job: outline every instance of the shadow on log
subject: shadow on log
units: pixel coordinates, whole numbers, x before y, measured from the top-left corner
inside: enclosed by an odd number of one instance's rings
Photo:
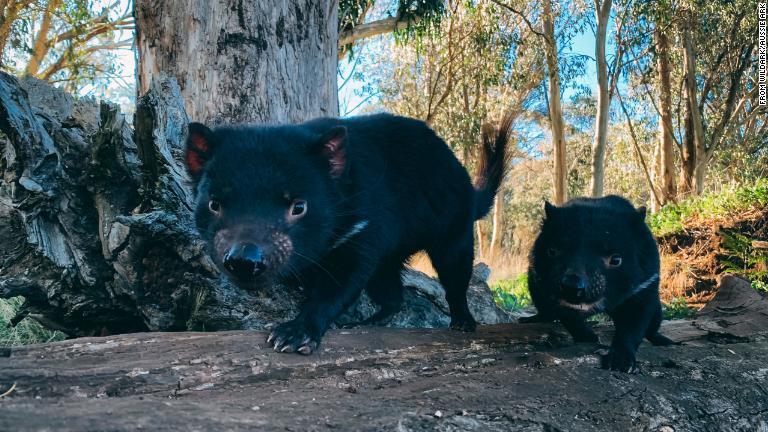
[[[221,277],[195,234],[192,219],[192,196],[182,159],[187,119],[176,81],[162,78],[152,83],[149,92],[138,100],[133,131],[116,106],[85,99],[76,99],[35,79],[21,80],[0,72],[0,146],[3,150],[0,167],[3,177],[0,186],[0,297],[23,296],[26,301],[16,322],[27,315],[71,336],[105,335],[139,331],[263,329],[296,313],[302,294],[299,290],[278,285],[256,293],[240,289]],[[448,325],[447,306],[438,283],[422,274],[410,270],[404,274],[407,289],[405,309],[393,319],[391,325],[401,327],[440,327]],[[479,323],[490,324],[513,321],[514,317],[496,307],[487,284],[488,268],[477,267],[470,292],[470,303]],[[358,321],[373,314],[373,304],[364,297],[340,319],[340,323]]]
[[[697,319],[666,322],[661,331],[683,345],[656,348],[644,343],[639,352],[640,376],[599,370],[593,344],[573,344],[562,327],[555,324],[508,324],[482,327],[472,334],[440,329],[402,329],[370,328],[330,331],[319,351],[311,356],[279,354],[263,345],[264,332],[174,333],[147,333],[83,339],[9,349],[0,358],[0,393],[13,386],[13,391],[0,400],[0,430],[118,431],[149,430],[432,430],[499,430],[549,431],[572,430],[764,430],[768,424],[768,369],[765,362],[768,352],[768,301],[754,292],[746,281],[725,276],[718,296]],[[602,341],[610,340],[610,326],[597,328]]]

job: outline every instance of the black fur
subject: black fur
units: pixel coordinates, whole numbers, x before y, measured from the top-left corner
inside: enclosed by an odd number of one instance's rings
[[[585,320],[590,314],[606,312],[613,319],[616,330],[610,349],[602,358],[602,367],[615,370],[632,371],[636,369],[635,355],[643,336],[656,345],[665,345],[672,342],[658,333],[662,315],[659,293],[659,255],[657,245],[645,222],[645,208],[635,209],[626,199],[616,196],[609,196],[598,199],[580,198],[571,200],[561,208],[545,203],[546,216],[531,253],[528,282],[531,296],[538,312],[535,316],[522,320],[527,322],[560,320],[577,342],[597,342],[597,337]]]
[[[466,293],[473,263],[473,222],[488,212],[503,175],[510,121],[506,119],[495,137],[486,136],[482,167],[474,189],[468,175],[451,150],[423,121],[382,114],[345,119],[321,118],[298,125],[251,127],[223,127],[211,131],[199,124],[191,123],[187,155],[189,172],[196,183],[197,197],[196,223],[219,266],[234,244],[249,244],[260,251],[252,255],[267,269],[256,280],[295,279],[305,287],[308,297],[297,318],[277,326],[267,340],[278,351],[311,354],[332,321],[365,290],[382,308],[370,321],[383,320],[400,309],[403,289],[400,273],[407,259],[415,252],[426,249],[445,288],[453,328],[471,331],[477,326],[467,306]],[[289,206],[297,201],[306,201],[306,212],[297,219],[289,215]],[[245,285],[253,266],[247,266],[245,272],[237,272]],[[211,200],[216,200],[215,213],[208,207]]]

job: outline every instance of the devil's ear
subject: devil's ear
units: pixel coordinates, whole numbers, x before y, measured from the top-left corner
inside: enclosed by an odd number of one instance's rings
[[[642,220],[645,220],[647,212],[647,208],[645,206],[641,206],[636,209],[636,210],[639,216]]]
[[[209,128],[202,124],[193,122],[188,125],[188,135],[185,156],[186,165],[191,178],[196,181],[200,176],[206,163],[211,157],[213,148],[212,137],[212,132]]]
[[[554,215],[557,210],[557,207],[552,204],[548,201],[545,201],[544,209],[546,218],[550,218]]]
[[[337,126],[332,128],[323,135],[319,142],[321,146],[321,153],[328,160],[330,176],[334,178],[339,178],[344,172],[346,165],[346,141],[347,129],[343,126]]]

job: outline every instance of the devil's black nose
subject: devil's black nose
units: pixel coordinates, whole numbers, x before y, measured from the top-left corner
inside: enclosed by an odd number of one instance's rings
[[[561,284],[563,288],[567,288],[576,292],[582,292],[586,290],[588,286],[588,283],[585,277],[574,274],[566,274],[561,280]]]
[[[263,256],[261,248],[253,244],[234,244],[225,255],[223,261],[224,267],[235,276],[241,279],[249,279],[257,276],[264,272],[266,268],[266,263]]]

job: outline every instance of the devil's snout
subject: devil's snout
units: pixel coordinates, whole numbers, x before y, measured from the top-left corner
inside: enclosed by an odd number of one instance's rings
[[[267,266],[262,249],[258,245],[247,243],[239,243],[233,245],[225,254],[223,260],[223,266],[237,278],[247,280],[258,276],[266,270]]]
[[[584,296],[589,285],[587,277],[584,275],[570,273],[563,276],[560,282],[561,288],[569,294],[574,295],[578,298],[582,298]]]

